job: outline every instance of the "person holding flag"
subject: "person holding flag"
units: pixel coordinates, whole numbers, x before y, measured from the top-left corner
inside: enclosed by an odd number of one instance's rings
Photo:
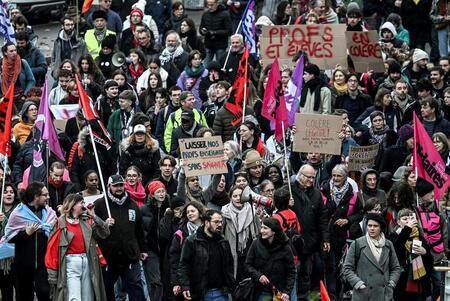
[[[48,301],[50,293],[47,272],[44,262],[44,258],[47,246],[48,237],[53,226],[56,222],[56,214],[47,204],[49,197],[48,191],[44,184],[39,182],[32,182],[28,186],[24,193],[23,202],[18,205],[11,214],[5,229],[5,235],[1,241],[6,242],[13,243],[15,248],[14,253],[15,260],[14,264],[15,272],[14,274],[15,280],[16,301],[33,301],[35,293],[38,301]]]

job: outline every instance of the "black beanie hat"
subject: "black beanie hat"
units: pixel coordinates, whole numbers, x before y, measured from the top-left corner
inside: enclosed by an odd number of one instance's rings
[[[170,209],[174,210],[174,209],[179,207],[184,206],[185,202],[182,198],[176,196],[172,198],[171,198],[169,202],[170,205]]]
[[[434,191],[434,186],[430,183],[424,179],[420,177],[418,177],[416,184],[416,191],[419,197],[422,197],[431,192]]]
[[[92,20],[94,21],[99,18],[102,18],[106,20],[106,21],[108,20],[107,13],[105,11],[101,10],[97,10],[92,13]]]
[[[101,47],[103,48],[106,47],[110,49],[114,50],[114,46],[116,45],[116,36],[111,34],[105,37],[101,43]]]
[[[373,213],[369,213],[366,215],[366,219],[367,221],[371,220],[375,221],[380,224],[380,226],[382,230],[386,229],[386,222],[381,214]]]
[[[314,64],[309,64],[304,67],[304,72],[315,75],[315,76],[317,79],[320,75],[320,70],[318,66]]]

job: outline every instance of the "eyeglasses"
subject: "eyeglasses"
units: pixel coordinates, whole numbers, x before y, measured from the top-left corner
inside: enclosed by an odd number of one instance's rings
[[[300,174],[310,180],[314,180],[315,179],[315,175],[313,176],[309,176],[303,173]]]

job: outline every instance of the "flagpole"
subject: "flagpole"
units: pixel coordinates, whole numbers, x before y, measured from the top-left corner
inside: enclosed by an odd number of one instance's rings
[[[228,61],[231,50],[231,46],[230,46],[227,53],[226,59],[223,66],[222,70],[225,72],[227,70],[225,69]],[[236,32],[235,31],[234,35],[238,34],[239,31],[242,24],[242,17],[238,25]]]
[[[98,170],[101,184],[103,190],[103,194],[105,201],[106,208],[107,210],[108,218],[111,218],[111,214],[109,205],[107,197],[107,192],[106,190],[104,181],[101,167],[100,165],[96,147],[96,143],[95,143],[93,134],[92,129],[90,124],[88,124],[88,127],[92,145],[93,145],[94,155],[95,157]]]
[[[292,198],[292,192],[290,180],[289,169],[287,153],[286,139],[284,123],[283,121],[281,122],[283,135],[284,153],[284,157],[287,179],[289,192],[290,194],[290,198]]]
[[[5,164],[3,169],[3,173],[2,188],[1,193],[0,208],[0,212],[3,212],[4,196],[5,185],[7,173],[8,159],[8,155],[7,157],[8,151],[8,149],[9,143],[7,143],[6,149],[5,162],[4,160]]]

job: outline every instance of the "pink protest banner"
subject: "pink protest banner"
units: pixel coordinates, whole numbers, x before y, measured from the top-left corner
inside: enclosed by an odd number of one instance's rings
[[[431,139],[424,127],[416,115],[414,113],[414,150],[413,154],[414,158],[413,163],[414,164],[413,169],[417,171],[417,176],[422,178],[433,184],[434,188],[434,195],[436,200],[440,200],[441,197],[445,192],[450,183],[449,179],[450,177],[445,171],[446,166],[438,152],[435,148]]]
[[[348,52],[353,62],[356,72],[363,73],[372,70],[377,73],[380,72],[385,72],[385,69],[380,46],[378,40],[378,35],[377,31],[373,30],[374,31],[358,32],[356,31],[346,32],[347,46]]]
[[[291,59],[301,50],[307,53],[310,62],[317,65],[322,69],[334,69],[338,64],[347,69],[347,59],[346,38],[345,34],[346,26],[342,24],[312,24],[314,25],[263,26],[260,41],[260,52],[263,65],[266,66],[271,63],[277,56],[281,67],[288,66],[292,67],[294,63]]]

